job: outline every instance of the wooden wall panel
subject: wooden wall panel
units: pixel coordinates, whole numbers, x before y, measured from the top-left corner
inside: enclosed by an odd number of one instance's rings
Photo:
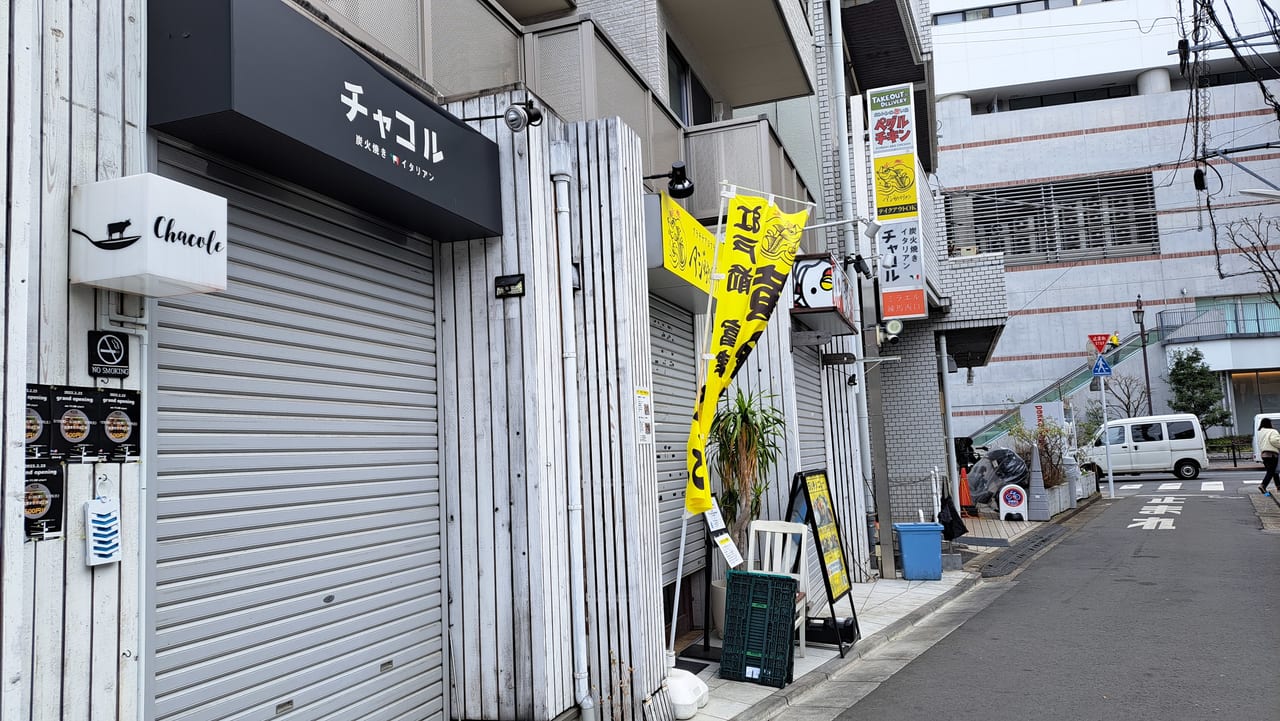
[[[661,686],[664,647],[655,450],[651,436],[643,443],[637,425],[635,391],[652,389],[652,373],[641,188],[642,160],[637,136],[616,118],[575,123],[568,132],[575,151],[573,219],[575,257],[581,266],[582,288],[577,294],[579,375],[581,382],[581,413],[589,625],[591,629],[592,685],[598,695],[603,719],[642,719],[643,705]]]
[[[441,246],[438,284],[444,464],[448,525],[450,674],[455,717],[549,719],[574,706],[566,452],[582,454],[589,679],[605,719],[642,719],[644,702],[662,687],[664,648],[660,567],[656,553],[658,532],[656,468],[652,443],[640,443],[635,408],[635,389],[651,387],[648,300],[643,235],[640,147],[636,135],[614,118],[565,126],[552,116],[542,125],[514,135],[494,121],[480,121],[479,128],[499,143],[504,191],[504,237]],[[566,447],[558,277],[559,252],[555,231],[554,190],[549,169],[550,142],[566,137],[574,154],[571,209],[574,260],[580,264],[581,291],[575,294],[581,443],[575,449]],[[523,94],[514,92],[451,104],[450,111],[465,118],[493,114]],[[494,277],[514,273],[525,275],[525,297],[495,299]]]
[[[472,124],[499,144],[505,236],[440,246],[439,306],[442,438],[448,529],[450,674],[455,717],[507,719],[550,718],[573,705],[567,533],[563,392],[552,187],[548,167],[549,139],[561,130],[559,120],[549,116],[543,124],[513,135],[500,120],[478,121]],[[449,104],[449,111],[463,118],[498,114],[512,102],[524,100],[524,93],[513,91]],[[494,278],[515,273],[524,274],[526,294],[519,298],[495,299]]]
[[[25,383],[95,386],[87,372],[86,333],[101,326],[108,295],[67,284],[69,207],[72,186],[142,171],[143,131],[140,0],[47,0],[14,3],[2,20],[10,65],[5,80],[10,137],[25,139],[5,148],[6,268],[5,418],[20,419]],[[64,536],[59,539],[24,544],[20,521],[4,523],[2,620],[5,654],[0,661],[0,717],[77,721],[111,708],[122,718],[135,718],[138,706],[139,593],[138,588],[141,476],[137,464],[69,464],[64,495]],[[84,565],[83,503],[99,493],[121,498],[126,562],[91,568]],[[23,476],[21,445],[5,444],[5,520],[14,519],[8,500],[19,498]],[[136,339],[132,343],[134,372],[129,379],[95,384],[137,388],[144,357]]]
[[[0,429],[0,486],[0,649],[0,718],[26,718],[30,707],[32,670],[31,579],[27,572],[31,558],[24,543],[23,498],[25,454],[23,447],[28,349],[29,272],[32,246],[39,243],[32,220],[39,207],[38,147],[24,139],[39,137],[39,106],[34,101],[40,92],[38,9],[35,2],[14,2],[0,18],[0,51],[10,61],[0,80],[4,102],[0,109],[9,132],[0,137],[6,163],[0,178],[0,195],[6,209],[0,241],[5,269],[3,304],[3,386],[4,422]]]

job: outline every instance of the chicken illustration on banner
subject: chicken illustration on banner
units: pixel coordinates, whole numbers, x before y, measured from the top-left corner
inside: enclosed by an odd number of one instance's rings
[[[688,478],[685,506],[689,514],[700,514],[713,507],[706,456],[706,441],[719,397],[741,368],[761,337],[790,275],[808,212],[784,213],[764,198],[736,195],[729,204],[726,220],[727,230],[716,260],[718,282],[713,283],[714,310],[709,354],[691,425],[687,455]]]

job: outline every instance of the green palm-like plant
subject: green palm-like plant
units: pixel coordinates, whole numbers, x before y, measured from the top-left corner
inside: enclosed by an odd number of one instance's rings
[[[763,392],[747,394],[738,389],[733,399],[719,405],[711,424],[708,442],[711,464],[721,480],[720,507],[731,536],[742,552],[746,551],[746,533],[749,522],[759,516],[762,497],[769,487],[768,475],[777,461],[785,424],[783,413],[769,402],[774,396]]]

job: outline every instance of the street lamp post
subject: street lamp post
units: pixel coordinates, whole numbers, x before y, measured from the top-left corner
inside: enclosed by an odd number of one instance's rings
[[[1153,415],[1152,404],[1152,397],[1147,350],[1147,335],[1144,322],[1145,316],[1145,312],[1140,294],[1137,297],[1135,309],[1132,312],[1133,320],[1139,327],[1141,338],[1141,342],[1145,383],[1147,398],[1148,415]]]

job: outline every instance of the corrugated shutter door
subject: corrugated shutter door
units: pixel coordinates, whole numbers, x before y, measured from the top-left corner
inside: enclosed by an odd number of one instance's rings
[[[824,413],[821,383],[821,368],[819,354],[815,349],[800,347],[793,354],[797,400],[798,431],[802,464],[804,470],[820,469],[826,466],[826,446],[823,417]]]
[[[657,467],[660,502],[660,528],[663,584],[675,582],[679,553],[679,538],[687,478],[686,463],[687,442],[696,391],[696,361],[693,315],[671,303],[651,296],[650,303]],[[689,519],[684,572],[688,574],[703,567],[705,558],[704,523],[700,518]]]
[[[287,717],[331,720],[444,718],[443,619],[434,303],[431,244],[188,154],[161,146],[162,171],[166,176],[229,197],[230,246],[227,292],[164,299],[154,307],[151,374],[155,412],[153,523],[151,718],[222,721]]]
[[[797,347],[793,353],[795,378],[798,432],[802,470],[827,469],[825,430],[824,432],[824,406],[821,384],[821,362],[819,353],[815,348]],[[825,583],[817,538],[811,536],[809,564],[809,575],[810,611],[814,613],[825,601]],[[828,479],[830,483],[832,470],[828,468]]]

